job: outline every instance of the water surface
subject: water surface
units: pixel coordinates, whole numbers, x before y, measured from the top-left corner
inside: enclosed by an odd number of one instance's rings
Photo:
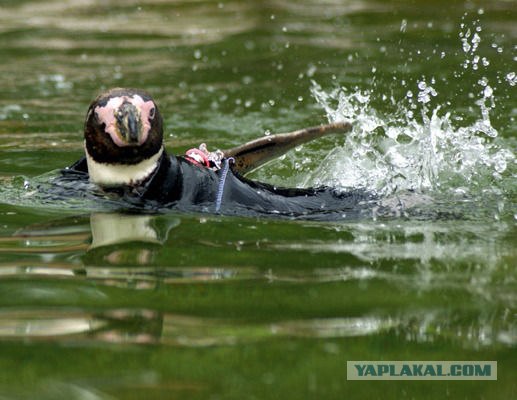
[[[512,398],[516,396],[517,292],[517,182],[516,9],[512,1],[252,1],[102,1],[75,2],[4,1],[0,9],[0,83],[0,368],[0,397],[21,399],[242,398]],[[216,215],[203,212],[123,213],[118,202],[92,195],[87,186],[73,196],[53,197],[41,190],[82,154],[82,125],[88,104],[100,91],[115,86],[141,87],[152,93],[164,114],[166,147],[178,154],[205,141],[212,148],[228,148],[265,134],[344,119],[354,122],[352,134],[305,145],[253,173],[251,177],[286,186],[332,185],[341,189],[362,188],[378,193],[383,202],[359,218],[315,221]],[[498,382],[346,382],[347,360],[498,360]]]

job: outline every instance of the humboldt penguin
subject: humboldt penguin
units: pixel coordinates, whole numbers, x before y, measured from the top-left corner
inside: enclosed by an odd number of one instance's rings
[[[203,144],[199,149],[192,149],[182,156],[168,154],[163,143],[163,120],[157,105],[151,96],[143,90],[136,89],[114,88],[100,95],[91,103],[87,111],[84,129],[84,142],[85,156],[63,171],[64,175],[80,176],[108,192],[113,192],[134,204],[152,208],[173,208],[199,210],[229,214],[268,214],[295,216],[335,212],[344,213],[355,209],[359,203],[368,200],[368,196],[357,190],[343,192],[329,187],[307,188],[282,188],[248,179],[242,175],[298,145],[329,133],[346,132],[352,128],[348,123],[329,124],[285,134],[267,136],[226,151],[208,152]]]

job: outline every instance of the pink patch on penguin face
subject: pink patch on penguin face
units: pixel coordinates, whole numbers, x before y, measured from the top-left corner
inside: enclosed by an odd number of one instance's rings
[[[124,101],[126,97],[115,97],[111,99],[107,102],[106,106],[97,106],[95,109],[99,122],[105,124],[105,132],[109,134],[113,141],[117,146],[122,147],[126,145],[122,140],[117,133],[116,126],[116,122],[115,113],[116,111]]]
[[[155,109],[155,103],[151,100],[145,101],[138,95],[134,95],[130,97],[128,96],[113,97],[103,107],[97,106],[94,110],[98,118],[99,122],[105,124],[105,132],[108,133],[115,144],[120,147],[128,146],[128,143],[119,136],[116,125],[117,121],[115,116],[118,109],[124,102],[128,102],[134,105],[139,110],[140,118],[142,125],[142,133],[139,139],[138,145],[141,145],[146,142],[151,128],[150,120],[154,119]]]

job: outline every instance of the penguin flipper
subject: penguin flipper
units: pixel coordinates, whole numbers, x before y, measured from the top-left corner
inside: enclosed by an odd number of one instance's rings
[[[259,167],[267,162],[284,154],[295,147],[307,142],[311,141],[330,134],[347,133],[352,130],[352,125],[348,122],[339,122],[337,123],[327,124],[303,129],[287,133],[283,133],[272,135],[262,137],[236,147],[223,151],[225,158],[233,157],[235,161],[231,168],[236,172],[243,175]]]

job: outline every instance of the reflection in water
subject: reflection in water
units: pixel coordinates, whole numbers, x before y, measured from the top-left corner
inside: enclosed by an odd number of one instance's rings
[[[45,276],[79,278],[85,278],[101,282],[106,285],[144,289],[154,288],[158,283],[184,283],[200,281],[216,281],[230,279],[256,279],[262,275],[252,268],[188,267],[150,267],[161,246],[168,240],[169,232],[181,224],[179,219],[165,216],[110,213],[92,213],[89,219],[90,225],[86,224],[86,217],[74,217],[31,226],[17,231],[13,236],[0,238],[0,253],[26,253],[40,255],[39,261],[21,261],[0,263],[0,276]],[[53,261],[59,253],[73,253],[81,252],[80,263],[69,263]]]
[[[0,252],[11,252],[23,249],[23,253],[37,253],[41,254],[78,251],[83,250],[88,253],[100,248],[110,248],[109,252],[105,256],[113,264],[117,264],[119,259],[116,245],[122,245],[126,243],[137,242],[141,244],[133,255],[136,263],[144,265],[150,261],[151,247],[144,245],[149,244],[162,245],[167,239],[169,231],[179,224],[179,219],[163,219],[148,215],[136,215],[116,213],[92,213],[89,219],[89,225],[86,224],[86,217],[73,217],[42,224],[33,225],[17,231],[13,236],[0,239]]]
[[[148,265],[152,262],[156,249],[148,244],[162,245],[167,239],[169,230],[180,224],[179,219],[167,219],[167,226],[162,226],[158,218],[148,215],[132,215],[113,213],[92,213],[90,219],[90,225],[92,238],[91,243],[85,258],[99,257],[100,253],[102,259],[110,265],[121,265],[125,264],[144,265]],[[119,249],[116,245],[121,244],[136,242],[141,246]],[[148,245],[143,246],[144,243]]]
[[[455,312],[440,311],[430,308],[399,315],[366,315],[361,317],[288,320],[260,323],[238,320],[230,320],[179,315],[149,310],[138,310],[118,309],[94,313],[76,311],[40,310],[36,311],[20,310],[0,313],[0,339],[20,340],[24,339],[65,342],[70,341],[76,343],[86,341],[137,344],[162,344],[172,346],[199,347],[208,346],[235,345],[269,339],[273,337],[304,338],[341,338],[372,335],[393,335],[402,341],[422,343],[442,340],[455,341],[465,347],[471,348],[513,346],[517,343],[517,324],[506,312],[482,315],[468,322]]]
[[[161,219],[156,216],[141,214],[103,213],[92,213],[89,218],[85,216],[70,217],[41,224],[35,224],[19,230],[9,238],[2,238],[2,243],[17,242],[25,245],[24,252],[32,250],[44,252],[53,249],[52,245],[64,246],[69,244],[68,251],[72,251],[81,244],[85,245],[85,249],[89,250],[100,247],[132,242],[163,244],[167,239],[169,230],[179,225],[180,221],[176,218]]]
[[[410,342],[457,341],[463,346],[473,348],[488,346],[515,346],[517,342],[517,326],[512,310],[517,304],[517,299],[511,285],[500,284],[501,266],[497,260],[511,256],[512,249],[487,245],[478,249],[471,245],[472,253],[457,250],[468,241],[480,244],[487,234],[478,227],[455,226],[434,224],[430,227],[426,224],[400,227],[385,225],[354,224],[327,226],[329,230],[346,231],[349,239],[327,242],[306,240],[301,249],[297,241],[262,241],[259,248],[287,254],[293,250],[313,254],[351,254],[361,261],[359,265],[336,268],[315,267],[308,269],[289,268],[165,266],[161,261],[158,268],[153,266],[153,260],[176,243],[170,240],[171,231],[181,226],[180,218],[163,215],[137,215],[113,213],[94,213],[90,216],[75,217],[29,226],[8,237],[0,238],[0,250],[5,256],[20,252],[39,257],[33,260],[4,261],[0,265],[0,281],[30,276],[35,285],[17,290],[17,297],[35,300],[71,299],[69,290],[62,287],[48,288],[38,285],[36,279],[56,279],[79,283],[85,281],[129,291],[154,290],[163,285],[192,285],[214,283],[226,284],[245,282],[255,285],[282,285],[305,292],[306,288],[339,284],[361,287],[380,284],[388,290],[397,289],[430,297],[435,290],[460,293],[475,300],[474,313],[465,319],[465,312],[454,307],[440,308],[437,304],[406,309],[388,308],[383,312],[369,310],[360,315],[320,318],[290,319],[287,315],[270,322],[259,322],[182,315],[147,308],[109,309],[102,311],[86,311],[56,308],[32,310],[22,307],[0,313],[0,338],[13,340],[82,341],[160,344],[189,347],[231,345],[263,340],[274,337],[337,338],[372,335],[394,335],[401,340]],[[482,260],[486,267],[451,270],[441,263],[451,259],[469,264],[473,259]],[[395,254],[399,261],[416,260],[412,269],[384,268],[383,263]],[[81,289],[91,300],[105,298],[106,294],[94,287]],[[250,249],[246,241],[239,241],[240,252]],[[222,245],[213,237],[208,244],[218,248]],[[460,239],[453,234],[455,229],[462,234]],[[507,234],[505,230],[491,235]],[[506,280],[512,273],[505,272]],[[205,309],[202,301],[199,310]]]
[[[128,215],[112,213],[91,213],[90,222],[92,240],[90,249],[121,243],[136,241],[141,242],[163,244],[167,237],[169,231],[162,232],[159,227],[153,226],[153,222],[157,218],[149,215]],[[172,220],[168,229],[170,229],[179,224],[179,220]]]
[[[41,310],[35,312],[27,311],[5,312],[0,313],[0,337],[5,338],[47,338],[58,337],[66,335],[74,335],[91,332],[97,330],[106,324],[105,322],[90,315],[85,315],[81,313],[68,312],[64,313],[48,312]]]
[[[510,307],[517,307],[515,287],[509,283],[515,276],[515,271],[507,270],[503,260],[511,260],[515,253],[513,246],[494,245],[510,234],[513,229],[500,223],[490,226],[457,221],[429,224],[425,222],[402,226],[397,221],[374,225],[360,223],[328,226],[327,230],[337,230],[337,240],[305,239],[302,244],[295,234],[290,241],[286,234],[275,240],[263,239],[239,240],[234,244],[227,238],[220,241],[217,235],[203,234],[184,243],[169,239],[170,232],[180,226],[180,218],[168,215],[137,215],[114,213],[94,213],[89,217],[74,217],[31,226],[17,231],[14,235],[0,238],[0,253],[7,256],[21,252],[32,256],[10,261],[8,257],[0,263],[0,277],[38,276],[52,278],[85,279],[105,285],[131,289],[154,289],[160,285],[249,281],[254,282],[295,284],[299,285],[347,282],[367,283],[380,281],[390,285],[424,293],[436,290],[459,290],[474,296],[488,304],[504,304]],[[185,247],[196,248],[209,246],[221,252],[232,252],[235,245],[238,252],[254,254],[255,250],[285,254],[296,252],[324,257],[353,256],[359,263],[354,266],[336,266],[328,268],[317,265],[311,268],[277,267],[270,265],[266,268],[254,266],[252,261],[249,266],[226,266],[213,262],[206,266],[181,265],[181,260],[172,260],[176,249]],[[212,229],[203,224],[204,228],[195,226],[196,232],[200,229]],[[451,260],[455,260],[458,266],[451,268]],[[168,262],[163,263],[164,253]]]
[[[27,340],[153,344],[188,347],[234,345],[276,337],[313,338],[339,338],[372,335],[393,335],[403,341],[415,342],[456,341],[467,348],[514,346],[517,342],[517,325],[511,309],[517,305],[516,293],[508,286],[497,285],[501,268],[499,262],[490,262],[511,255],[512,249],[484,247],[471,254],[458,251],[458,246],[464,246],[466,240],[477,242],[487,234],[476,227],[455,226],[460,233],[470,232],[470,237],[455,243],[451,226],[427,225],[399,228],[381,225],[375,228],[367,224],[340,225],[333,228],[351,233],[350,240],[325,243],[320,240],[312,243],[308,239],[303,245],[303,251],[310,253],[352,254],[364,262],[356,267],[298,269],[294,268],[266,269],[251,267],[243,268],[149,266],[166,244],[171,246],[170,231],[180,226],[179,218],[160,215],[133,215],[113,213],[95,213],[88,217],[76,217],[30,226],[0,240],[1,251],[6,254],[19,251],[42,256],[37,262],[21,261],[0,263],[0,279],[29,276],[77,281],[85,280],[128,290],[150,290],[165,285],[247,281],[257,285],[279,284],[300,287],[340,283],[358,285],[382,283],[388,287],[430,294],[433,290],[462,291],[476,299],[475,314],[466,319],[459,309],[428,306],[401,311],[369,312],[351,317],[290,319],[281,319],[270,322],[259,322],[181,315],[149,309],[112,309],[91,312],[66,309],[16,309],[0,313],[0,339]],[[440,262],[452,258],[461,261],[483,258],[484,265],[490,268],[452,271],[440,267]],[[18,291],[18,297],[49,299],[70,295],[35,287]],[[417,260],[417,268],[405,272],[395,267],[391,270],[380,267],[390,254],[401,260]],[[264,251],[270,248],[277,252],[300,251],[298,242],[277,241],[270,243],[266,240],[260,246]],[[53,258],[61,253],[80,254],[67,263]],[[96,298],[106,296],[97,290],[88,295]],[[247,248],[246,242],[240,241],[240,251]],[[219,243],[214,239],[211,244],[217,247]]]
[[[384,397],[515,398],[514,376],[517,341],[516,211],[512,201],[516,163],[496,149],[515,149],[515,96],[506,77],[515,72],[515,10],[510,1],[452,2],[443,8],[429,1],[251,0],[204,1],[154,0],[105,1],[9,0],[0,5],[0,79],[4,93],[0,103],[0,357],[0,397],[20,399],[189,398],[261,397],[304,398],[379,397],[369,385],[350,386],[344,378],[344,360],[352,353],[370,359],[387,356],[446,357],[457,360],[496,359],[502,363],[497,392],[482,385],[391,385]],[[231,147],[264,133],[323,122],[324,114],[311,96],[311,79],[321,84],[321,95],[336,93],[332,111],[366,92],[371,97],[353,110],[358,123],[353,142],[331,141],[309,145],[256,172],[255,179],[296,186],[328,176],[363,180],[354,165],[398,188],[428,175],[451,197],[428,193],[432,202],[427,208],[424,196],[387,198],[386,206],[395,213],[347,224],[246,219],[188,214],[150,215],[91,214],[86,210],[109,211],[119,207],[88,188],[73,191],[95,195],[66,199],[33,195],[41,174],[69,164],[82,152],[80,125],[88,102],[102,87],[137,86],[150,90],[167,112],[165,144],[179,153],[206,140],[210,145]],[[461,136],[479,127],[479,100],[484,101],[499,136],[495,141],[480,133]],[[473,179],[453,173],[469,159],[478,164],[483,158],[485,165],[467,171]],[[464,52],[460,32],[471,46],[474,37],[482,38],[477,51]],[[423,159],[425,144],[434,145],[436,159]],[[462,193],[475,191],[482,199],[470,202]],[[333,148],[350,150],[335,153],[336,163],[326,156]],[[343,161],[357,150],[349,169]],[[83,215],[40,223],[78,213]],[[408,108],[399,121],[396,112]]]

